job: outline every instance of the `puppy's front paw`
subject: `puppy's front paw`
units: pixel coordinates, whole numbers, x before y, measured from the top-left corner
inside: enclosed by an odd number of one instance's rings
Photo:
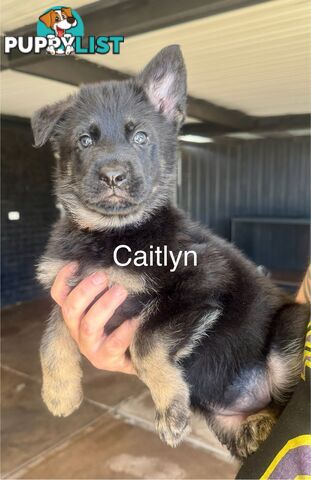
[[[49,54],[54,55],[55,55],[56,51],[55,53],[55,48],[52,46],[50,46],[46,48],[46,50]]]
[[[83,399],[83,394],[82,390],[81,385],[69,385],[71,384],[62,385],[54,381],[43,382],[42,393],[42,397],[44,402],[48,408],[51,413],[55,416],[60,416],[67,417],[77,409],[78,409]]]
[[[176,447],[190,432],[191,428],[189,424],[190,416],[190,411],[188,405],[179,400],[174,400],[164,412],[157,411],[156,416],[156,429],[159,434],[161,440],[172,447]]]
[[[65,50],[65,54],[68,55],[69,55],[74,52],[74,48],[71,46],[67,46]]]

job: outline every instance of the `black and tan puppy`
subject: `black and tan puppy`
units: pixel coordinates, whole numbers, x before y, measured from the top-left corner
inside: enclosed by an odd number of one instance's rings
[[[112,283],[121,283],[131,294],[109,323],[109,332],[126,319],[139,315],[140,323],[130,353],[138,375],[149,388],[156,407],[156,427],[162,440],[175,447],[189,431],[190,408],[201,412],[222,443],[238,458],[247,457],[268,436],[277,415],[299,379],[304,336],[308,313],[279,290],[230,244],[190,221],[169,201],[174,187],[177,150],[177,135],[186,112],[186,74],[180,48],[171,46],[160,52],[136,78],[120,82],[107,82],[83,86],[78,93],[61,102],[44,108],[35,114],[32,123],[36,147],[50,141],[57,157],[56,194],[65,210],[65,215],[55,226],[45,254],[39,265],[38,276],[44,286],[50,287],[59,269],[69,261],[77,261],[80,267],[75,282],[92,272],[104,269]],[[78,408],[82,400],[80,354],[61,317],[59,308],[55,306],[42,341],[43,398],[53,415],[66,416]],[[151,262],[149,252],[167,250],[167,266],[164,261]],[[147,261],[130,261],[138,250],[146,253]],[[174,258],[185,259],[184,251],[193,253],[184,261],[174,262]]]

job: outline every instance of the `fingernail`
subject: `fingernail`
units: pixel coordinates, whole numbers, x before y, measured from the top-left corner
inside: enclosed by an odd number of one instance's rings
[[[91,275],[91,280],[94,285],[99,285],[105,283],[106,279],[106,275],[102,272],[96,272]]]
[[[126,297],[128,293],[126,289],[122,286],[117,284],[112,287],[114,295],[119,298],[124,298]]]
[[[70,264],[69,262],[69,266],[68,264],[71,273],[75,273],[78,268],[78,263],[76,262],[71,262]]]

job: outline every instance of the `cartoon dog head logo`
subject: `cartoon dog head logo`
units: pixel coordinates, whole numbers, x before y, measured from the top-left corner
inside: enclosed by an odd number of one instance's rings
[[[59,9],[54,9],[50,10],[39,17],[39,20],[43,22],[47,27],[53,29],[57,37],[62,37],[67,30],[77,25],[77,21],[73,16],[71,8],[63,7]]]
[[[82,20],[78,13],[69,7],[60,6],[58,7],[54,7],[43,13],[39,18],[37,25],[37,36],[46,36],[49,40],[49,45],[46,50],[50,55],[69,55],[75,51],[73,44],[76,36],[82,37],[84,33],[84,29]]]

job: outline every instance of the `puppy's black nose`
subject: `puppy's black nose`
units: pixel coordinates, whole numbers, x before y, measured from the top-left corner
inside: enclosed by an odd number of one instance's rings
[[[75,21],[75,18],[73,17],[67,17],[67,19],[68,23],[72,25]]]
[[[124,185],[125,184],[127,180],[126,175],[126,171],[121,168],[102,167],[99,172],[99,176],[100,180],[110,187],[120,187]]]

